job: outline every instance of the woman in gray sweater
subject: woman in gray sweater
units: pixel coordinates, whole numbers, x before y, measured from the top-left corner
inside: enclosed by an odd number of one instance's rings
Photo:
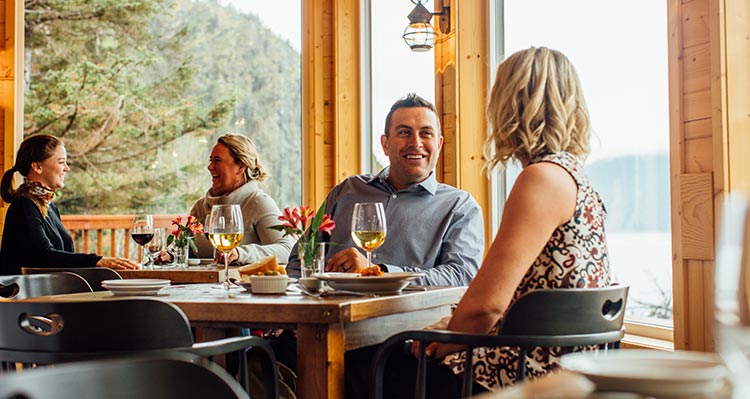
[[[214,204],[239,204],[242,210],[245,230],[241,245],[233,250],[229,256],[229,263],[247,264],[271,255],[276,256],[277,261],[286,263],[293,243],[291,237],[283,237],[283,233],[267,227],[279,224],[277,217],[282,214],[274,200],[260,188],[260,184],[269,176],[261,164],[255,147],[250,138],[237,134],[227,134],[218,138],[217,143],[212,150],[208,167],[212,180],[212,185],[204,197],[196,201],[189,213],[203,222]],[[206,237],[200,235],[195,238],[199,257],[213,257],[213,249]],[[216,260],[223,263],[223,255],[216,251]]]

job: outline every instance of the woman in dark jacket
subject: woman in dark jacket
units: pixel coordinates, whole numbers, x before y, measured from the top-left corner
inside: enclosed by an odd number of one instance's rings
[[[74,252],[72,237],[62,224],[59,212],[53,202],[56,190],[64,187],[64,178],[69,170],[66,151],[62,141],[54,136],[41,134],[28,137],[23,141],[17,153],[15,165],[4,174],[0,183],[0,195],[3,201],[11,205],[7,209],[0,248],[0,275],[20,274],[22,267],[106,267],[114,269],[135,269],[139,266],[127,258],[102,257],[95,254],[84,254]],[[26,179],[17,189],[13,189],[14,175],[17,171]]]

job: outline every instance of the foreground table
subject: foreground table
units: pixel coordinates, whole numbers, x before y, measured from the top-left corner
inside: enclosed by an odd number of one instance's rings
[[[343,398],[344,351],[380,343],[395,333],[406,330],[423,328],[450,314],[452,305],[458,302],[465,291],[465,287],[431,287],[424,291],[405,292],[399,295],[372,297],[337,296],[322,298],[314,298],[291,292],[284,295],[254,295],[243,291],[226,298],[221,290],[212,289],[209,284],[174,285],[162,291],[158,298],[175,304],[183,310],[193,326],[201,328],[209,339],[224,334],[224,329],[240,327],[275,328],[293,328],[297,330],[298,398]],[[73,294],[34,298],[29,301],[49,300],[70,301],[117,298],[107,291],[93,293]]]

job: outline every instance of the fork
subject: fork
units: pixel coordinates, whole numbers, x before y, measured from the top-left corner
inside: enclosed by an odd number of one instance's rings
[[[297,286],[300,290],[300,291],[309,296],[316,297],[323,297],[335,295],[347,295],[367,297],[376,297],[379,295],[368,293],[359,292],[344,290],[339,290],[333,289],[317,291],[313,291],[304,286],[298,283]]]

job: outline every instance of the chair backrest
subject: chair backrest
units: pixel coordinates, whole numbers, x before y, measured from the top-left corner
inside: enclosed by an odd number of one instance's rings
[[[112,269],[100,267],[78,268],[48,268],[22,267],[21,271],[23,275],[40,274],[45,274],[63,272],[70,272],[78,275],[88,282],[93,291],[103,291],[105,290],[101,285],[101,281],[110,280],[123,279],[119,273]]]
[[[23,299],[40,296],[74,293],[85,292],[92,292],[91,286],[81,277],[75,274],[66,272],[62,273],[35,275],[22,275],[0,276],[0,297],[7,299]]]
[[[558,289],[547,289],[532,291],[522,296],[508,309],[496,335],[457,333],[449,331],[425,330],[403,332],[390,337],[378,350],[373,360],[370,377],[372,398],[379,399],[383,397],[383,379],[385,365],[393,350],[403,347],[403,343],[410,340],[422,342],[415,384],[415,397],[424,398],[426,394],[426,357],[424,350],[428,342],[440,342],[466,346],[468,354],[478,347],[519,347],[518,372],[518,382],[525,378],[525,356],[528,350],[535,347],[566,347],[613,344],[616,348],[624,335],[623,321],[629,287],[622,284],[604,288]],[[471,397],[473,373],[472,356],[467,356],[464,366],[462,397]]]
[[[175,305],[156,299],[140,298],[74,302],[42,302],[8,301],[0,302],[0,361],[45,364],[130,353],[137,351],[150,351],[189,348],[194,344],[189,323],[184,313]]]
[[[498,335],[507,336],[530,337],[530,344],[537,346],[568,346],[597,344],[610,341],[610,337],[618,336],[623,324],[625,309],[629,287],[622,285],[600,288],[570,289],[546,289],[530,291],[519,298],[508,310],[500,326]]]
[[[104,398],[178,399],[193,398],[248,398],[247,392],[220,367],[203,359],[186,354],[176,353],[157,357],[137,357],[72,363],[51,368],[39,368],[18,373],[7,373],[0,375],[0,397],[5,398]]]

